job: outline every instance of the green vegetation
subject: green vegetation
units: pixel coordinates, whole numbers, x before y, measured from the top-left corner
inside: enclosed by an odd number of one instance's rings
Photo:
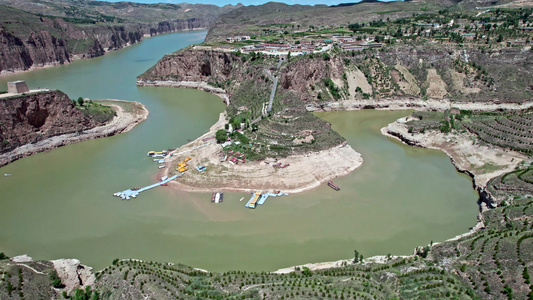
[[[90,117],[94,119],[99,123],[105,123],[113,119],[116,113],[111,107],[100,104],[92,101],[93,100],[86,101],[81,97],[77,98],[79,99],[73,101],[78,109],[85,114]]]
[[[57,272],[54,269],[50,274],[51,285],[55,288],[56,288],[60,289],[65,287],[61,280],[58,276]]]
[[[533,155],[533,110],[529,109],[526,110],[503,113],[487,113],[467,111],[460,111],[455,114],[451,114],[449,110],[443,113],[439,112],[416,112],[412,115],[419,120],[408,122],[409,130],[416,133],[425,130],[439,130],[442,132],[449,132],[453,130],[461,132],[469,132],[477,136],[479,142],[512,150],[521,152],[528,155]]]
[[[227,137],[226,130],[222,129],[218,129],[215,135],[215,136],[218,143],[222,143],[226,141]]]

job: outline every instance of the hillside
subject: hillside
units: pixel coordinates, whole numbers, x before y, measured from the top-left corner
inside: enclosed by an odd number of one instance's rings
[[[289,5],[282,3],[270,2],[263,5],[242,7],[222,15],[210,29],[206,41],[210,42],[221,41],[228,37],[241,35],[258,36],[263,35],[267,29],[273,29],[282,33],[288,28],[292,31],[305,31],[316,28],[327,29],[357,22],[365,22],[403,18],[419,14],[435,13],[441,10],[460,11],[502,7],[513,7],[529,5],[520,0],[485,0],[481,1],[459,0],[438,1],[434,0],[414,0],[410,1],[394,1],[390,2],[366,1],[335,6],[317,5],[313,6],[297,5]]]

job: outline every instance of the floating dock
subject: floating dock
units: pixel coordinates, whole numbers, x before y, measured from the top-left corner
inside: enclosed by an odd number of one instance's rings
[[[115,193],[114,196],[120,197],[121,199],[126,200],[130,200],[131,198],[135,198],[139,195],[138,194],[144,191],[166,184],[171,181],[181,176],[179,175],[175,175],[173,176],[168,178],[164,180],[154,184],[135,190],[130,189],[120,192]]]
[[[255,209],[257,205],[263,205],[266,201],[268,197],[274,197],[287,196],[290,194],[279,192],[276,194],[272,193],[268,193],[260,194],[252,193],[252,196],[245,206],[246,207],[250,208]]]

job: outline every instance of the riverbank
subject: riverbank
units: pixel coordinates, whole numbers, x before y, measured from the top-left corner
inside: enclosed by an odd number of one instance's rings
[[[167,167],[161,171],[158,177],[171,175],[177,163],[187,157],[191,157],[189,164],[189,171],[177,181],[173,181],[168,185],[181,191],[200,192],[231,191],[238,192],[272,192],[280,190],[286,193],[298,193],[313,189],[326,182],[335,178],[347,175],[362,165],[364,159],[349,144],[344,143],[323,151],[308,153],[304,155],[293,155],[282,159],[268,158],[259,162],[248,161],[244,164],[233,164],[228,161],[221,161],[222,146],[214,141],[215,132],[224,127],[226,113],[222,113],[216,123],[211,127],[209,131],[195,140],[173,151],[173,158],[165,158]],[[271,165],[279,162],[290,165],[285,168],[276,168]],[[200,173],[194,168],[201,165],[206,166],[206,171]]]
[[[515,110],[521,110],[533,107],[533,101],[519,103],[494,103],[488,102],[484,103],[474,102],[462,102],[452,101],[448,99],[430,99],[426,100],[412,97],[406,98],[394,97],[396,98],[370,99],[356,99],[337,101],[326,102],[318,104],[314,103],[306,105],[306,109],[311,112],[326,111],[358,110],[365,109],[390,110],[404,110],[411,109],[431,111],[444,111],[453,107],[463,110],[482,111]]]
[[[18,159],[26,157],[36,153],[51,150],[63,146],[91,139],[110,136],[128,131],[146,119],[149,113],[145,106],[139,102],[135,102],[111,99],[94,101],[111,107],[115,110],[116,115],[111,121],[104,125],[95,127],[80,133],[72,133],[55,136],[32,144],[27,144],[6,153],[0,155],[0,167],[4,166]]]
[[[439,131],[428,131],[425,133],[409,133],[405,122],[409,121],[409,118],[404,118],[396,121],[381,129],[382,134],[399,140],[408,145],[440,150],[449,156],[452,162],[458,171],[469,174],[473,179],[475,188],[479,191],[485,188],[490,179],[512,171],[521,163],[529,157],[521,153],[492,146],[492,147],[487,146],[476,143],[476,138],[468,133],[443,133]]]

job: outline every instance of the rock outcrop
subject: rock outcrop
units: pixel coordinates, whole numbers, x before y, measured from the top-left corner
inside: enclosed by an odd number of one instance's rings
[[[89,129],[98,126],[98,122],[79,111],[65,93],[58,91],[48,91],[0,99],[0,153],[4,153],[26,144],[35,143],[53,136],[69,133],[74,133]]]

